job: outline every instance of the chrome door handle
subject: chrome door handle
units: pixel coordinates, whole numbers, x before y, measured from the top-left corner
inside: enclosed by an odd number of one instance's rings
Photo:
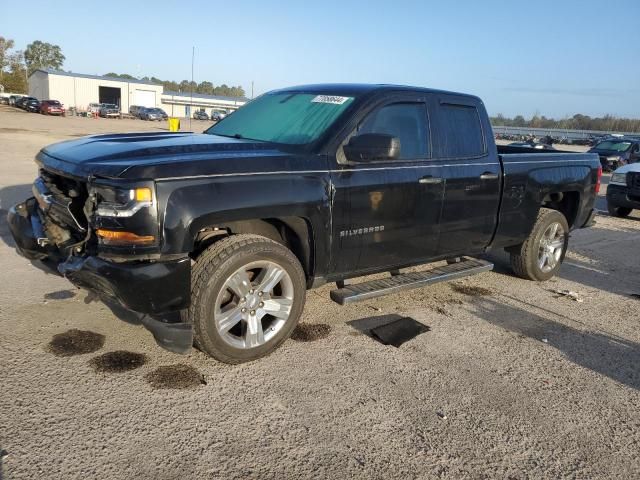
[[[443,179],[439,177],[435,177],[427,176],[428,177],[423,177],[419,179],[419,183],[422,184],[438,184],[442,183]]]
[[[481,180],[492,180],[499,179],[499,174],[497,174],[489,172],[486,172],[480,175],[480,177]]]

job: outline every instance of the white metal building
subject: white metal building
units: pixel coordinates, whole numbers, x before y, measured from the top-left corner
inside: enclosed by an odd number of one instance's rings
[[[245,98],[204,95],[179,92],[163,92],[163,85],[141,81],[73,73],[46,69],[41,69],[33,72],[28,79],[29,95],[41,100],[52,99],[58,100],[67,108],[75,107],[79,111],[86,111],[90,103],[109,103],[119,105],[122,112],[127,113],[131,105],[162,108],[169,116],[190,117],[195,110],[204,109],[209,115],[215,110],[233,111],[249,101]]]
[[[209,116],[214,111],[223,111],[230,112],[245,104],[248,100],[244,98],[195,94],[194,92],[193,96],[189,93],[165,91],[162,95],[162,107],[169,116],[182,117],[189,117],[197,110],[204,110]]]

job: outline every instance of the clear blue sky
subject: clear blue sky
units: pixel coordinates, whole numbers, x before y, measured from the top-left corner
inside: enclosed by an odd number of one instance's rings
[[[398,83],[469,92],[481,96],[491,114],[531,116],[534,112],[558,118],[579,113],[594,115],[610,114],[640,118],[640,0],[583,1],[571,0],[516,2],[491,0],[407,1],[335,1],[309,2],[304,0],[268,1],[127,1],[31,0],[27,2],[3,2],[0,21],[0,35],[15,39],[17,49],[36,39],[60,45],[67,59],[63,68],[81,73],[102,74],[112,71],[140,76],[149,75],[178,81],[190,78],[191,46],[196,48],[195,80],[243,86],[249,95],[253,79],[256,94],[275,88],[305,83],[339,82]]]

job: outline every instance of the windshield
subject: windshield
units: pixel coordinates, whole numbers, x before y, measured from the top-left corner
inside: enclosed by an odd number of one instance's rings
[[[314,93],[275,92],[266,94],[247,104],[204,132],[208,134],[217,135],[293,145],[301,145],[310,143],[316,140],[328,129],[353,101],[354,97],[348,97],[325,95],[318,95]]]
[[[620,152],[624,152],[628,150],[631,146],[631,142],[627,141],[604,141],[597,144],[595,148],[599,150],[608,150]]]

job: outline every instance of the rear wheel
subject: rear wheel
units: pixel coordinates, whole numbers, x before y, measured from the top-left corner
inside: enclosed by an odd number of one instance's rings
[[[536,281],[546,281],[553,277],[559,270],[564,259],[568,245],[569,231],[568,223],[564,215],[558,211],[545,208],[541,208],[534,226],[527,240],[511,253],[511,265],[514,272],[520,277]]]
[[[192,292],[191,305],[187,313],[187,320],[194,325],[196,347],[220,361],[234,364],[254,360],[269,354],[281,345],[289,336],[296,325],[303,311],[306,291],[305,275],[298,260],[290,250],[275,241],[256,235],[236,235],[221,240],[210,247],[199,256],[192,271]]]
[[[613,204],[608,202],[607,204],[607,208],[610,215],[613,216],[622,218],[626,217],[632,212],[631,208],[622,207],[614,205]]]

